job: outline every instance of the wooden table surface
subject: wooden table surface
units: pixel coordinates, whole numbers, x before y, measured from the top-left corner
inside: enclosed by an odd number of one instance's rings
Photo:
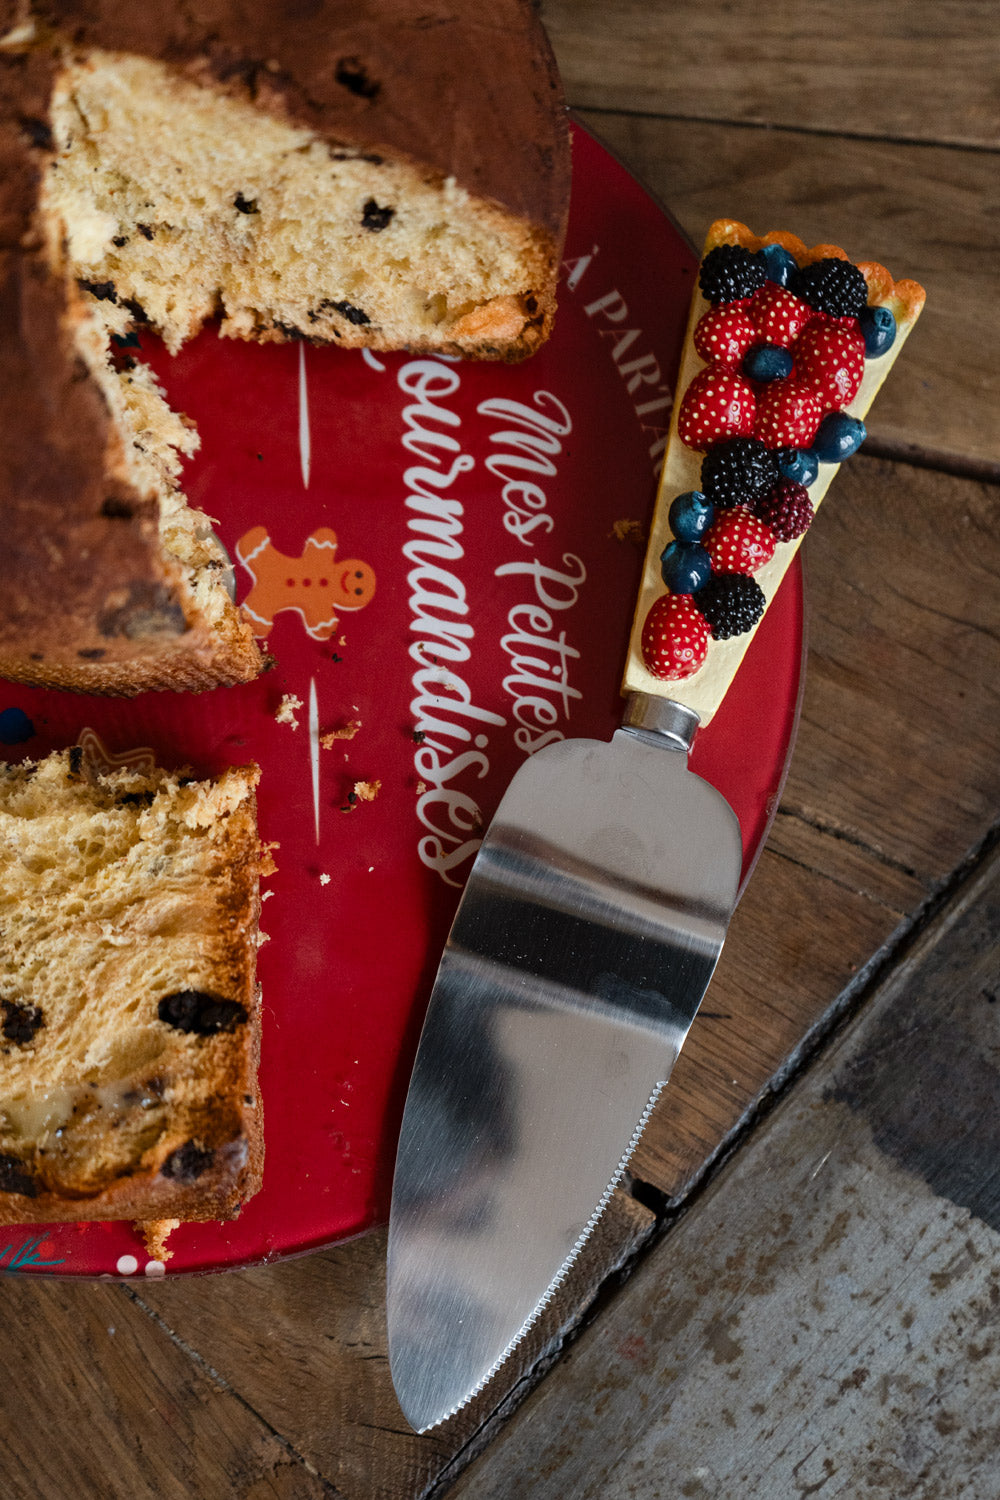
[[[797,748],[771,836],[735,918],[712,990],[623,1186],[559,1301],[486,1393],[454,1421],[422,1438],[406,1429],[388,1379],[384,1310],[384,1232],[280,1266],[179,1282],[86,1284],[13,1277],[3,1280],[4,1375],[0,1385],[0,1496],[29,1500],[112,1500],[481,1497],[699,1496],[989,1500],[1000,1493],[1000,1431],[993,1393],[1000,1381],[1000,1037],[998,1033],[1000,570],[1000,64],[996,7],[985,0],[817,0],[807,7],[778,0],[545,0],[543,8],[573,109],[665,203],[696,242],[718,215],[837,244],[926,284],[928,308],[874,410],[866,450],[843,469],[805,547],[810,652]]]

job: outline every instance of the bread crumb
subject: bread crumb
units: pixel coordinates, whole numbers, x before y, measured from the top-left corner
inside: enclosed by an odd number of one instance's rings
[[[336,741],[351,740],[356,736],[362,725],[360,719],[352,719],[340,728],[329,731],[320,736],[320,744],[325,749],[330,749]]]
[[[293,694],[284,694],[275,715],[275,721],[280,724],[285,723],[290,724],[293,729],[299,728],[296,712],[304,706],[302,700]]]
[[[382,780],[370,780],[368,781],[356,781],[353,788],[354,796],[361,801],[370,802],[375,800],[381,788]]]
[[[328,885],[331,880],[331,876],[327,873],[321,873],[319,876],[319,881],[321,885]]]
[[[260,899],[262,903],[273,896],[275,893],[273,889],[268,889],[260,892]]]
[[[162,1219],[149,1221],[138,1221],[133,1226],[143,1240],[147,1253],[151,1259],[164,1263],[172,1258],[173,1252],[166,1248],[166,1240],[182,1221],[178,1219]]]
[[[417,794],[422,796],[427,790],[427,785],[423,780],[417,782],[416,787]]]
[[[631,542],[642,545],[645,540],[644,527],[636,520],[622,518],[613,523],[612,534],[616,540]]]

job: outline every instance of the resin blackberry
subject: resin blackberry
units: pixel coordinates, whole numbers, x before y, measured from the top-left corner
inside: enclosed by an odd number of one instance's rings
[[[694,602],[708,624],[713,640],[723,640],[749,632],[763,615],[766,601],[761,587],[752,576],[742,573],[722,573],[713,575],[709,582],[693,596]]]
[[[816,310],[832,316],[859,316],[867,305],[868,291],[867,284],[861,271],[851,262],[837,258],[825,258],[797,270],[789,280],[789,290]]]
[[[749,504],[759,496],[767,492],[780,476],[774,453],[756,438],[738,437],[715,445],[706,453],[701,470],[701,491],[715,507],[725,509],[741,503]]]
[[[703,260],[699,277],[699,285],[706,300],[716,306],[748,298],[765,284],[767,277],[766,265],[759,255],[737,245],[720,245],[711,250]]]

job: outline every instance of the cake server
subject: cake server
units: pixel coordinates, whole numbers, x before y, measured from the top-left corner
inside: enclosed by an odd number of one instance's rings
[[[611,741],[561,741],[536,752],[515,775],[477,854],[437,973],[406,1102],[394,1181],[389,1233],[387,1308],[391,1373],[402,1409],[412,1427],[421,1432],[451,1416],[490,1379],[559,1286],[600,1216],[672,1069],[717,962],[738,891],[743,850],[737,819],[721,795],[687,768],[687,755],[697,728],[718,706],[752,636],[712,644],[706,664],[689,682],[661,682],[647,671],[641,652],[642,623],[659,583],[659,552],[672,535],[666,517],[673,496],[696,487],[700,458],[677,442],[675,417],[654,514],[646,572],[625,677],[624,722]],[[758,576],[770,601],[799,544],[789,541]],[[850,409],[861,416],[891,361],[879,359]],[[688,337],[678,387],[682,393],[699,366]],[[817,505],[837,467],[828,463],[810,494]]]
[[[407,1421],[420,1432],[453,1414],[490,1377],[557,1287],[603,1209],[673,1066],[717,960],[737,893],[743,851],[737,820],[720,794],[687,769],[687,749],[698,720],[685,706],[635,695],[612,742],[567,741],[541,749],[514,777],[478,853],[438,971],[405,1108],[392,1200],[388,1270],[388,1318],[392,1377]]]

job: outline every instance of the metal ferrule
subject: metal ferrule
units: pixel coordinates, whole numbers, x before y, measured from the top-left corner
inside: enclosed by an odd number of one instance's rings
[[[671,748],[689,752],[700,722],[699,717],[693,710],[673,700],[634,692],[627,697],[622,723],[624,728],[642,737],[668,741]]]

